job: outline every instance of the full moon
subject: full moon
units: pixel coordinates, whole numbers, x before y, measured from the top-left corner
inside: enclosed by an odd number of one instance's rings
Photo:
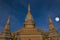
[[[59,22],[60,18],[59,20],[59,17],[56,17],[55,20],[57,22]]]

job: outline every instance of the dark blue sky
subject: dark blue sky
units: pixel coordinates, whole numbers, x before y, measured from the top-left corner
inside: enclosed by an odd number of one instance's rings
[[[12,17],[11,18],[10,27],[12,29],[9,29],[13,32],[19,29],[23,28],[23,24],[27,13],[28,6],[28,2],[30,2],[31,8],[31,13],[33,17],[36,24],[36,27],[46,31],[48,31],[49,27],[48,26],[48,15],[50,15],[55,26],[59,33],[60,29],[60,21],[58,22],[55,21],[55,17],[57,16],[60,17],[60,0],[28,0],[30,1],[26,0],[0,0],[0,30],[1,32],[4,28],[4,26],[7,20],[8,16]]]

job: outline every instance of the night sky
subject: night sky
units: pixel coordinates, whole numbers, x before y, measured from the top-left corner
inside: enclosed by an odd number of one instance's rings
[[[48,24],[48,22],[49,24],[48,19],[49,14],[51,18],[55,26],[55,27],[60,34],[60,21],[58,22],[55,21],[55,17],[57,17],[57,15],[60,19],[60,0],[0,0],[0,33],[4,28],[4,26],[6,23],[8,16],[10,16],[10,28],[11,32],[14,32],[19,29],[23,28],[23,24],[26,16],[27,15],[28,7],[28,3],[30,3],[31,9],[31,13],[33,17],[36,24],[36,27],[45,31],[48,31],[49,29]]]

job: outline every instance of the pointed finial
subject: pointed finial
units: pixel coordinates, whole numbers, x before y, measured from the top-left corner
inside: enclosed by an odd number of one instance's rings
[[[8,16],[8,19],[5,25],[4,31],[3,32],[10,29],[10,16]]]
[[[49,22],[49,32],[52,33],[56,33],[57,32],[53,23],[51,18],[49,17],[51,16],[48,16]]]
[[[33,18],[31,14],[30,7],[30,2],[28,5],[28,11],[27,15],[25,19],[24,26],[26,28],[34,28],[35,26],[35,24]],[[34,25],[33,26],[33,24],[34,24]],[[29,25],[29,26],[28,27],[28,25]]]
[[[28,5],[28,13],[26,17],[25,21],[30,20],[34,21],[33,20],[33,18],[30,11],[30,2]]]
[[[49,22],[50,31],[51,29],[55,29],[54,26],[54,25],[51,18],[49,17],[51,16],[48,16]]]
[[[52,21],[49,15],[48,17],[50,24]]]
[[[28,5],[28,11],[30,11],[30,2]]]
[[[11,23],[10,22],[10,16],[8,16],[7,24]]]

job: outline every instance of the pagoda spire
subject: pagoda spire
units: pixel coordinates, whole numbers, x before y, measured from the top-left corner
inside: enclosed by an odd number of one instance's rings
[[[48,16],[49,22],[49,31],[52,33],[57,33],[57,32],[53,23],[51,18],[49,17],[51,16]]]
[[[2,33],[2,37],[6,39],[5,40],[9,39],[10,40],[12,39],[10,29],[10,17],[9,15],[7,22],[6,21],[5,27]]]
[[[54,25],[49,15],[48,17],[49,21],[49,25],[50,29],[53,29],[54,27]]]
[[[7,24],[10,24],[10,16],[8,16]]]
[[[52,23],[52,21],[50,17],[51,16],[48,16],[49,22],[50,23]]]
[[[5,25],[5,29],[8,29],[9,31],[10,27],[10,16],[8,16],[8,19]]]
[[[28,5],[28,11],[30,11],[30,2]]]
[[[31,25],[35,24],[32,16],[30,10],[30,2],[28,5],[28,11],[27,16],[26,16],[24,25]]]
[[[30,20],[33,21],[33,18],[30,11],[30,4],[28,4],[28,13],[25,20],[26,21]]]
[[[57,30],[56,30],[54,25],[50,17],[51,16],[48,16],[49,22],[49,35],[48,35],[50,39],[51,40],[59,39],[59,36],[58,38],[59,34]],[[53,37],[52,39],[50,38]]]

